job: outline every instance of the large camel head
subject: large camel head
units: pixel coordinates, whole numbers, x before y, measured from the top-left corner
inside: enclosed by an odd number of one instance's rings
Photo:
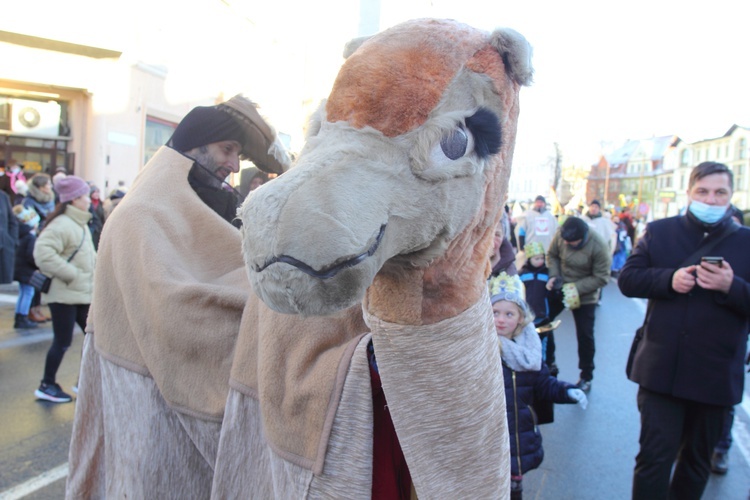
[[[525,39],[514,30],[500,29],[490,34],[454,21],[423,19],[400,24],[368,39],[355,47],[341,68],[330,95],[312,121],[306,144],[294,166],[284,175],[254,191],[240,210],[244,225],[243,248],[252,286],[268,307],[284,313],[326,315],[360,302],[377,275],[391,281],[418,271],[420,278],[451,295],[477,295],[486,278],[493,232],[503,204],[515,141],[519,89],[532,81],[531,50]],[[434,294],[426,284],[421,293]]]

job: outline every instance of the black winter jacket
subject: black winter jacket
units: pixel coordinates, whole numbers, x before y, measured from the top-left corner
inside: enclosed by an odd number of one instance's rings
[[[731,406],[741,402],[744,382],[744,360],[750,324],[750,229],[741,227],[709,252],[714,256],[722,256],[735,273],[729,294],[702,289],[698,284],[687,294],[676,293],[671,286],[672,276],[685,259],[702,245],[707,244],[733,223],[729,215],[712,227],[703,224],[689,214],[651,222],[617,278],[619,287],[625,296],[649,298],[649,305],[644,336],[635,353],[630,379],[648,390],[706,404]]]
[[[20,283],[28,284],[32,274],[37,268],[33,255],[34,246],[36,241],[36,235],[32,232],[32,228],[27,224],[23,223],[19,223],[19,239],[16,251],[14,274],[14,279]]]
[[[533,311],[535,316],[534,323],[537,326],[543,323],[549,322],[550,312],[548,297],[550,294],[546,287],[547,282],[549,279],[549,272],[546,264],[536,268],[528,262],[520,269],[519,276],[524,285],[526,293],[526,301]]]
[[[505,384],[506,404],[511,453],[511,475],[520,475],[539,466],[544,458],[541,434],[537,425],[537,419],[533,407],[533,403],[541,401],[552,401],[556,403],[573,404],[577,402],[568,397],[567,390],[575,386],[562,381],[550,375],[544,362],[540,371],[514,371],[503,363],[503,372]]]
[[[19,222],[12,210],[10,198],[2,190],[0,193],[0,283],[11,283],[13,280],[16,250],[18,238],[18,230]]]

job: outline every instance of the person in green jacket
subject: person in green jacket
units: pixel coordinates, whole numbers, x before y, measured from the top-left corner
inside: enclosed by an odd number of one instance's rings
[[[578,387],[587,393],[590,389],[593,376],[595,347],[594,332],[595,314],[601,288],[607,284],[610,276],[611,258],[608,244],[595,231],[590,231],[587,222],[577,217],[569,217],[558,230],[553,238],[547,256],[550,278],[547,285],[549,289],[559,285],[557,281],[561,279],[568,306],[572,311],[575,323],[578,346],[580,377]],[[578,299],[571,299],[572,295]]]

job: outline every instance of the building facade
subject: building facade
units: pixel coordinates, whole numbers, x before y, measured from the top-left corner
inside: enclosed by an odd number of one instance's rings
[[[221,95],[221,89],[180,101],[171,100],[166,89],[167,69],[136,61],[129,61],[120,48],[87,45],[12,32],[0,32],[0,44],[7,63],[0,79],[0,160],[7,162],[14,158],[28,174],[45,172],[51,175],[60,168],[96,184],[105,194],[119,183],[129,185],[154,151],[167,140],[181,117],[195,105],[213,104]]]
[[[687,191],[690,173],[693,167],[704,161],[714,161],[726,164],[733,171],[734,181],[734,191],[732,203],[742,210],[750,210],[750,134],[750,127],[745,127],[734,124],[730,127],[724,135],[715,138],[702,140],[689,144],[684,144],[674,152],[676,156],[670,161],[674,166],[674,177],[673,181],[676,188],[676,203],[682,209],[687,206]]]
[[[650,218],[654,217],[655,201],[661,188],[668,189],[672,182],[667,159],[682,141],[676,136],[663,136],[644,139],[630,140],[608,155],[602,155],[597,163],[591,167],[586,190],[588,200],[597,199],[607,206],[611,206],[618,210],[625,206],[630,206],[634,214],[640,217]],[[670,176],[668,182],[663,179]]]
[[[378,30],[369,24],[357,24],[363,6],[344,0],[329,0],[325,3],[339,14],[340,24],[326,28],[326,37],[310,35],[317,30],[309,21],[318,4],[300,4],[293,15],[280,15],[279,9],[234,0],[186,3],[175,0],[134,0],[126,6],[110,1],[70,0],[63,9],[53,1],[8,3],[0,20],[0,48],[4,60],[0,80],[0,161],[17,160],[29,174],[41,171],[52,174],[60,167],[98,185],[105,195],[122,183],[129,186],[157,148],[166,143],[176,125],[189,110],[198,105],[211,105],[241,93],[260,105],[259,111],[275,126],[283,142],[294,152],[303,144],[306,119],[328,93],[342,61],[344,43],[361,34],[357,29]],[[50,11],[42,15],[45,5]]]
[[[592,167],[588,177],[587,192],[588,199],[598,198],[617,208],[630,204],[634,212],[649,219],[672,216],[683,212],[688,202],[687,193],[690,173],[695,166],[704,161],[714,161],[726,164],[734,174],[734,192],[732,203],[742,210],[750,210],[750,128],[733,124],[726,133],[720,137],[688,143],[675,136],[670,136],[628,141],[610,155],[603,155]]]

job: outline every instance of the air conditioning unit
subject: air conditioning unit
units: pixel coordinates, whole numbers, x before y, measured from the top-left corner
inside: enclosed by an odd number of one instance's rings
[[[52,101],[47,102],[19,99],[9,99],[11,107],[11,129],[14,133],[32,136],[58,136],[61,111],[61,107],[59,103]]]

